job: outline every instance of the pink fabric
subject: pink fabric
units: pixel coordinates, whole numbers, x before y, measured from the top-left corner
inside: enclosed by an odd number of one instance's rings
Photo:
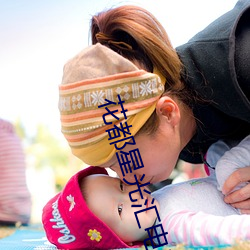
[[[209,168],[205,162],[204,165],[204,169],[207,175],[209,176],[210,174]],[[205,161],[207,158],[207,152],[204,157]]]
[[[0,119],[0,221],[5,222],[17,222],[28,223],[30,219],[31,207],[31,198],[26,183],[26,168],[25,157],[21,143],[20,138],[16,134],[14,129],[11,123],[7,121]]]
[[[183,210],[181,211],[173,211],[169,213],[162,221],[164,231],[168,232],[167,238],[169,243],[173,242],[178,243],[184,243],[189,245],[198,246],[212,245],[227,244],[233,244],[237,239],[244,240],[250,240],[250,215],[232,215],[224,217],[207,214],[202,212],[197,213]]]

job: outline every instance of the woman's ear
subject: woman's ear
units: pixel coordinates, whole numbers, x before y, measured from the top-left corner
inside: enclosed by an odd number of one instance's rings
[[[165,120],[173,126],[177,125],[180,121],[180,110],[178,105],[173,99],[168,96],[162,96],[158,101],[156,105],[156,112],[159,118],[161,119],[161,118]]]

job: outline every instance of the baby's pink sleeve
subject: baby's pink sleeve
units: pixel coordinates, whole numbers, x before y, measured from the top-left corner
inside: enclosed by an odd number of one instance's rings
[[[178,211],[171,211],[165,218],[161,220],[165,232],[168,232],[167,238],[170,245],[173,244],[183,243],[187,245],[198,246],[212,245],[227,244],[233,244],[237,240],[250,240],[250,215],[240,215],[218,216],[207,214],[202,212]]]

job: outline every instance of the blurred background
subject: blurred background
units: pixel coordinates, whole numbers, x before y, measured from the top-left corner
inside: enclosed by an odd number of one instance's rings
[[[91,43],[89,36],[89,23],[91,16],[105,9],[119,5],[130,4],[138,5],[148,10],[155,15],[165,28],[174,47],[184,43],[195,34],[216,18],[233,7],[237,1],[233,0],[142,0],[127,1],[107,0],[45,0],[41,1],[23,0],[12,0],[6,1],[0,0],[0,87],[0,118],[7,120],[14,124],[17,134],[21,139],[25,154],[26,164],[27,184],[32,196],[32,209],[31,222],[40,222],[41,210],[48,199],[61,189],[70,176],[80,169],[86,166],[72,155],[67,144],[60,131],[60,123],[58,106],[58,86],[61,81],[63,66],[65,62]],[[188,165],[182,162],[178,166],[172,178],[178,181],[193,177],[198,177],[204,175],[203,169],[199,166]]]

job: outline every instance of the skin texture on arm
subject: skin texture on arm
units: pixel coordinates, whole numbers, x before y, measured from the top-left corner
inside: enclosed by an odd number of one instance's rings
[[[225,195],[226,195],[225,200],[226,203],[229,203],[236,208],[240,209],[242,213],[250,213],[249,207],[250,207],[249,195],[250,193],[250,167],[245,167],[250,165],[250,136],[248,136],[229,151],[226,152],[218,162],[216,168],[216,173],[217,179],[220,185],[220,188]],[[231,169],[228,173],[227,169]]]
[[[249,213],[250,211],[246,210],[249,208],[249,201],[248,199],[250,191],[250,187],[249,182],[250,178],[249,173],[250,168],[246,166],[250,165],[250,136],[248,136],[239,143],[231,142],[228,144],[223,141],[219,141],[214,144],[210,147],[208,151],[207,156],[208,163],[215,167],[216,178],[218,183],[218,188],[225,195],[225,202],[230,204],[236,208],[240,209],[242,213]],[[229,145],[233,143],[233,147]]]
[[[243,168],[237,170],[229,176],[229,177],[226,181],[223,187],[224,192],[226,196],[224,200],[225,202],[230,204],[236,208],[240,209],[241,213],[250,214],[250,198],[249,200],[250,192],[250,186],[249,182],[250,178],[250,166]],[[245,187],[235,191],[231,193],[232,190],[241,183],[243,183],[244,182],[248,182],[248,183]]]
[[[225,191],[223,187],[225,182],[232,173],[239,169],[244,168],[250,164],[250,136],[248,136],[243,140],[236,146],[232,148],[223,155],[219,160],[216,166],[216,175],[219,186],[219,190],[220,190],[224,193],[226,192]],[[241,183],[231,191],[236,191],[234,190],[239,189],[247,185],[249,183],[243,182],[241,179]]]

